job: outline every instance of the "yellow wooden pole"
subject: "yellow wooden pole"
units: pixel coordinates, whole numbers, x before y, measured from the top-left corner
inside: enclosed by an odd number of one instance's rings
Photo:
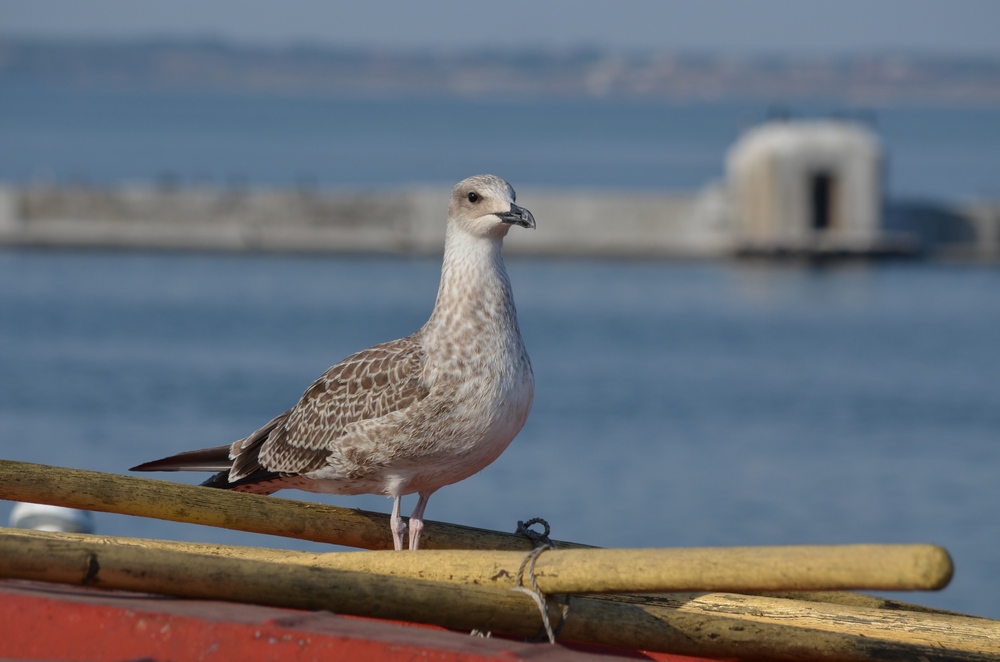
[[[848,545],[739,548],[550,550],[539,555],[533,568],[538,588],[546,594],[651,593],[698,591],[742,592],[748,590],[799,591],[839,589],[898,590],[934,590],[943,587],[951,576],[951,560],[943,549],[929,545]],[[520,568],[527,556],[522,552],[431,550],[403,554],[391,551],[323,553],[295,552],[254,548],[102,537],[99,544],[121,547],[138,547],[295,564],[341,570],[511,589],[519,585]],[[46,534],[0,528],[0,535],[39,536],[48,539]],[[94,537],[81,534],[60,534],[65,541],[94,542]],[[525,574],[523,584],[531,581]]]
[[[317,553],[268,548],[152,539],[5,529],[0,527],[0,536],[10,533],[22,536],[85,542],[96,544],[159,549],[205,555],[356,570],[366,569],[372,572],[373,564],[365,560],[365,556],[384,557],[382,552]],[[868,608],[964,616],[966,615],[906,602],[867,595],[851,591],[811,591],[773,592],[747,592],[746,607],[758,611],[752,596]],[[456,573],[438,563],[421,562],[410,568],[410,572],[403,573],[399,564],[390,574],[425,579],[509,588],[515,585],[515,573],[500,573],[489,570],[475,574]],[[404,564],[408,559],[421,560],[437,552],[421,550],[417,555],[395,555],[389,556]],[[548,593],[559,593],[550,589]],[[521,559],[524,553],[517,553]]]
[[[393,548],[388,515],[366,511],[195,486],[146,478],[4,460],[0,460],[0,499],[28,502],[198,524],[374,550]],[[427,520],[420,544],[424,549],[489,549],[514,551],[532,549],[533,543],[524,536]],[[557,548],[587,547],[581,544],[554,541]]]
[[[9,531],[0,537],[0,576],[161,593],[182,597],[226,600],[304,609],[327,609],[340,613],[433,624],[456,629],[476,629],[530,637],[540,630],[540,618],[534,602],[522,593],[488,586],[460,585],[401,577],[392,577],[306,565],[207,555],[161,548],[106,544],[98,537]],[[927,659],[980,659],[1000,655],[1000,623],[984,619],[810,604],[780,599],[718,594],[645,597],[622,596],[611,600],[574,597],[559,639],[681,654],[748,659],[825,660]],[[550,605],[550,615],[556,623],[562,616],[556,605]]]
[[[936,590],[945,587],[952,575],[952,561],[944,549],[930,545],[845,545],[837,546],[809,546],[665,549],[602,549],[554,550],[542,553],[533,566],[537,585],[544,593],[648,593],[695,591],[818,591],[862,589],[867,590]],[[415,576],[442,581],[452,577],[465,583],[514,587],[525,554],[519,552],[461,551],[444,550],[422,553],[404,558],[389,552],[374,552],[324,555],[315,562],[324,566],[398,576]]]

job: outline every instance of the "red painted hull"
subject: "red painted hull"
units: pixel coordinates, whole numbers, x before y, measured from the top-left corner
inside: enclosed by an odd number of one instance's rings
[[[439,628],[336,615],[326,612],[310,612],[218,602],[189,600],[15,580],[0,580],[0,618],[3,634],[0,638],[0,659],[41,660],[117,661],[130,659],[196,661],[275,661],[404,660],[472,662],[526,660],[552,662],[563,660],[640,659],[674,662],[693,661],[697,658],[596,647],[534,644],[498,638],[480,638]]]

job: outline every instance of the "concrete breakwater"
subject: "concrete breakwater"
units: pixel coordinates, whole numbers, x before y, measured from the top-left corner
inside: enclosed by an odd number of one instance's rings
[[[373,192],[254,189],[185,189],[165,187],[6,187],[0,187],[0,245],[15,246],[181,250],[432,254],[442,251],[449,188],[414,188]],[[662,193],[520,190],[519,199],[538,219],[538,230],[530,233],[511,232],[506,249],[511,254],[585,256],[714,258],[737,254],[745,243],[725,187],[712,187],[696,193]],[[982,203],[957,209],[925,204],[898,205],[888,216],[893,233],[913,235],[927,254],[997,260],[1000,256],[1000,203]]]
[[[237,251],[431,253],[442,251],[449,188],[416,188],[382,192],[343,192],[280,190],[175,189],[146,187],[96,188],[7,187],[0,189],[0,245]],[[510,233],[507,251],[530,254],[652,256],[717,254],[724,248],[693,221],[699,203],[697,195],[606,194],[543,192],[522,190],[519,197],[540,222],[536,233]]]

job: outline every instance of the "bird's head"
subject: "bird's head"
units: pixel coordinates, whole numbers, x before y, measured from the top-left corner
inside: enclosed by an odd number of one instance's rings
[[[454,227],[474,236],[483,237],[504,237],[512,225],[517,225],[527,228],[536,228],[535,221],[531,212],[515,204],[516,195],[512,187],[501,178],[491,175],[477,175],[461,181],[454,187],[449,207],[449,221]]]

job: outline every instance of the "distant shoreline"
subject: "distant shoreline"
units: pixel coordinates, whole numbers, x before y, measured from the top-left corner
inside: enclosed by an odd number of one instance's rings
[[[391,97],[450,96],[460,98],[493,98],[501,94],[520,99],[610,99],[678,102],[739,101],[792,104],[814,101],[852,106],[880,106],[903,103],[1000,104],[1000,58],[886,53],[837,58],[805,57],[767,57],[739,58],[672,52],[626,53],[588,49],[561,51],[414,51],[356,50],[309,46],[267,47],[206,40],[71,40],[0,37],[0,86],[30,82],[93,89],[158,89],[166,91],[217,91],[280,94],[315,94],[362,97]]]

